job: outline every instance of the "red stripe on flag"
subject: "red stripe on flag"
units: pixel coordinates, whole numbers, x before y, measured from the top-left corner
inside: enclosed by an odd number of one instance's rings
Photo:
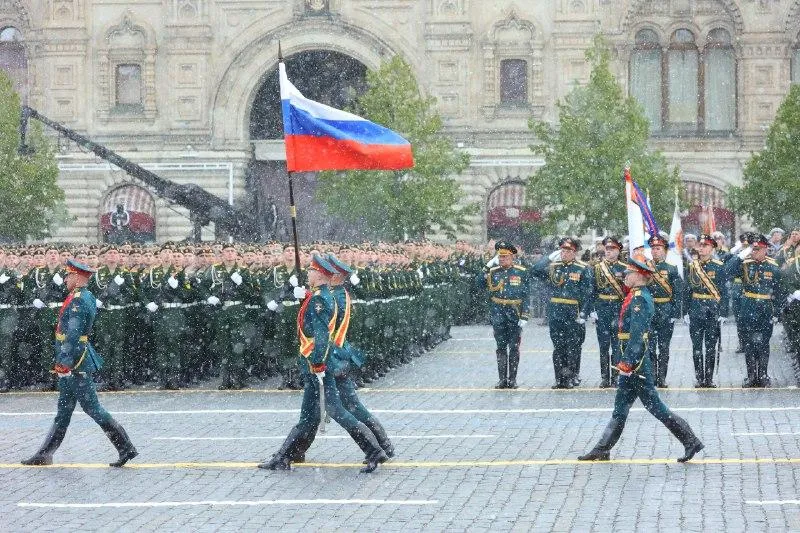
[[[285,136],[287,164],[288,171],[358,170],[399,170],[414,167],[411,145],[367,145],[354,141],[333,139],[328,137],[302,136]]]

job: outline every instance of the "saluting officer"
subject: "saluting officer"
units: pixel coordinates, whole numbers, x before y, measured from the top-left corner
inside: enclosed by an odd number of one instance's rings
[[[745,354],[747,377],[743,383],[743,387],[769,387],[770,379],[767,372],[770,352],[770,342],[774,325],[778,322],[784,298],[781,270],[776,260],[767,256],[770,244],[768,238],[763,235],[756,235],[750,246],[730,257],[724,266],[729,277],[740,277],[742,281],[742,297],[740,305],[741,320],[736,324],[740,330]]]
[[[624,274],[626,266],[619,259],[622,244],[617,237],[610,236],[603,239],[604,257],[594,265],[593,282],[593,309],[589,315],[596,323],[596,333],[599,346],[600,356],[601,388],[607,388],[616,384],[616,375],[612,375],[612,368],[619,360],[620,354],[617,336],[617,324],[620,308],[625,295],[623,287]]]
[[[684,446],[685,453],[677,462],[686,462],[705,447],[695,435],[686,421],[669,410],[659,397],[655,387],[651,358],[647,355],[648,345],[648,330],[655,311],[653,298],[648,288],[649,279],[655,269],[644,262],[643,258],[630,258],[624,284],[630,289],[623,302],[619,317],[619,328],[618,337],[622,345],[622,358],[617,367],[620,374],[613,414],[599,441],[591,451],[577,458],[582,461],[608,461],[611,449],[618,440],[623,430],[631,406],[638,397],[647,410],[667,427]]]
[[[650,278],[649,288],[654,300],[655,310],[650,329],[650,334],[648,344],[648,351],[653,364],[655,382],[657,387],[665,388],[670,354],[670,345],[674,329],[674,323],[681,318],[681,300],[683,292],[683,282],[676,267],[666,261],[668,243],[666,239],[658,234],[648,240],[653,258],[652,265],[654,270]]]
[[[585,339],[585,325],[587,313],[591,304],[592,278],[592,270],[586,263],[576,260],[576,254],[580,246],[578,241],[569,237],[564,237],[559,242],[559,249],[538,261],[531,269],[531,275],[544,280],[549,284],[551,295],[547,309],[550,337],[554,345],[553,360],[556,382],[553,388],[558,389],[575,387],[580,383],[580,362],[582,345]]]
[[[697,249],[699,257],[688,264],[687,280],[684,291],[684,322],[688,325],[693,349],[693,359],[696,376],[695,387],[716,387],[713,380],[720,330],[719,326],[726,321],[728,302],[725,271],[723,262],[713,257],[717,243],[709,234],[702,234],[699,238]]]
[[[55,330],[55,364],[53,371],[58,377],[58,410],[53,424],[43,444],[34,456],[22,461],[23,465],[50,465],[53,461],[52,457],[62,442],[70,422],[76,403],[101,427],[119,453],[119,459],[109,465],[113,467],[120,467],[139,454],[124,429],[99,403],[92,374],[100,370],[103,362],[88,340],[96,314],[96,299],[86,287],[90,277],[95,271],[86,265],[70,259],[67,264],[65,289],[69,292],[60,309]]]
[[[516,378],[519,363],[521,335],[522,329],[529,319],[529,274],[526,268],[514,262],[517,252],[515,245],[500,240],[495,245],[499,265],[490,267],[489,272],[478,274],[477,285],[490,293],[490,318],[497,347],[496,351],[499,379],[495,389],[517,388]]]

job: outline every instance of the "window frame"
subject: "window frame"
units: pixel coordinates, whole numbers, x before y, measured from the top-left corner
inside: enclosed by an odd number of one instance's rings
[[[506,108],[527,108],[530,104],[529,90],[530,78],[529,70],[530,69],[528,60],[516,57],[503,58],[499,62],[499,85],[498,89],[499,97],[499,105]],[[520,64],[524,67],[519,71],[523,74],[524,79],[522,100],[514,100],[504,101],[504,92],[503,87],[504,83],[504,66],[503,65]]]
[[[144,103],[145,93],[144,89],[143,68],[142,64],[134,61],[122,61],[114,64],[113,68],[114,76],[114,106],[112,110],[115,113],[136,114],[140,114],[144,113]],[[135,67],[138,69],[139,91],[139,103],[122,103],[119,101],[120,93],[119,89],[120,85],[119,81],[120,71],[121,67]]]

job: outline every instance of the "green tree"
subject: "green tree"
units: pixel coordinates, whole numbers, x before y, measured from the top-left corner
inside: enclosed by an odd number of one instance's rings
[[[546,163],[528,182],[527,194],[530,205],[542,212],[541,233],[562,233],[581,234],[591,229],[623,234],[627,232],[624,183],[622,175],[625,162],[630,160],[632,176],[642,189],[649,191],[652,209],[660,225],[668,225],[673,210],[675,191],[680,183],[677,169],[670,170],[662,154],[648,151],[649,123],[640,105],[631,97],[627,97],[609,69],[610,54],[602,38],[597,37],[585,57],[593,66],[588,85],[575,87],[557,107],[560,119],[557,128],[543,122],[531,120],[530,125],[540,143],[531,147],[535,153],[544,157]]]
[[[769,130],[764,150],[752,156],[745,166],[742,187],[730,188],[729,195],[732,206],[737,213],[750,216],[756,226],[765,229],[775,226],[792,226],[800,222],[800,204],[796,201],[800,194],[800,112],[800,85],[793,84],[788,94],[780,106],[775,119]]]
[[[0,169],[0,197],[2,201],[0,212],[0,239],[7,241],[23,241],[28,238],[38,239],[49,235],[51,226],[65,219],[64,192],[57,186],[58,167],[50,144],[44,135],[40,123],[31,123],[28,132],[28,143],[36,151],[30,156],[21,156],[18,152],[19,140],[20,98],[13,88],[11,80],[4,72],[0,71]]]
[[[398,240],[408,237],[422,237],[434,229],[450,236],[465,228],[468,216],[478,211],[476,205],[462,205],[463,194],[455,177],[469,165],[469,156],[455,149],[451,140],[442,133],[442,120],[435,109],[435,98],[421,96],[412,68],[401,58],[396,56],[376,70],[367,72],[367,91],[356,99],[353,112],[395,131],[411,142],[415,164],[414,168],[403,171],[354,171],[321,173],[317,196],[331,213],[350,221],[362,221],[385,236]]]

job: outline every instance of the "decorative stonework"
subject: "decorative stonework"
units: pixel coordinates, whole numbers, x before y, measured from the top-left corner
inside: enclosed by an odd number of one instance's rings
[[[428,0],[427,8],[429,13],[436,17],[447,18],[458,18],[467,14],[469,9],[468,0]]]
[[[84,20],[84,0],[48,0],[48,15],[51,21],[56,24],[70,25]]]
[[[623,31],[628,31],[632,25],[643,19],[655,17],[688,18],[696,16],[718,16],[722,13],[728,14],[733,23],[737,34],[744,31],[744,23],[742,14],[735,0],[632,0],[621,25]]]

